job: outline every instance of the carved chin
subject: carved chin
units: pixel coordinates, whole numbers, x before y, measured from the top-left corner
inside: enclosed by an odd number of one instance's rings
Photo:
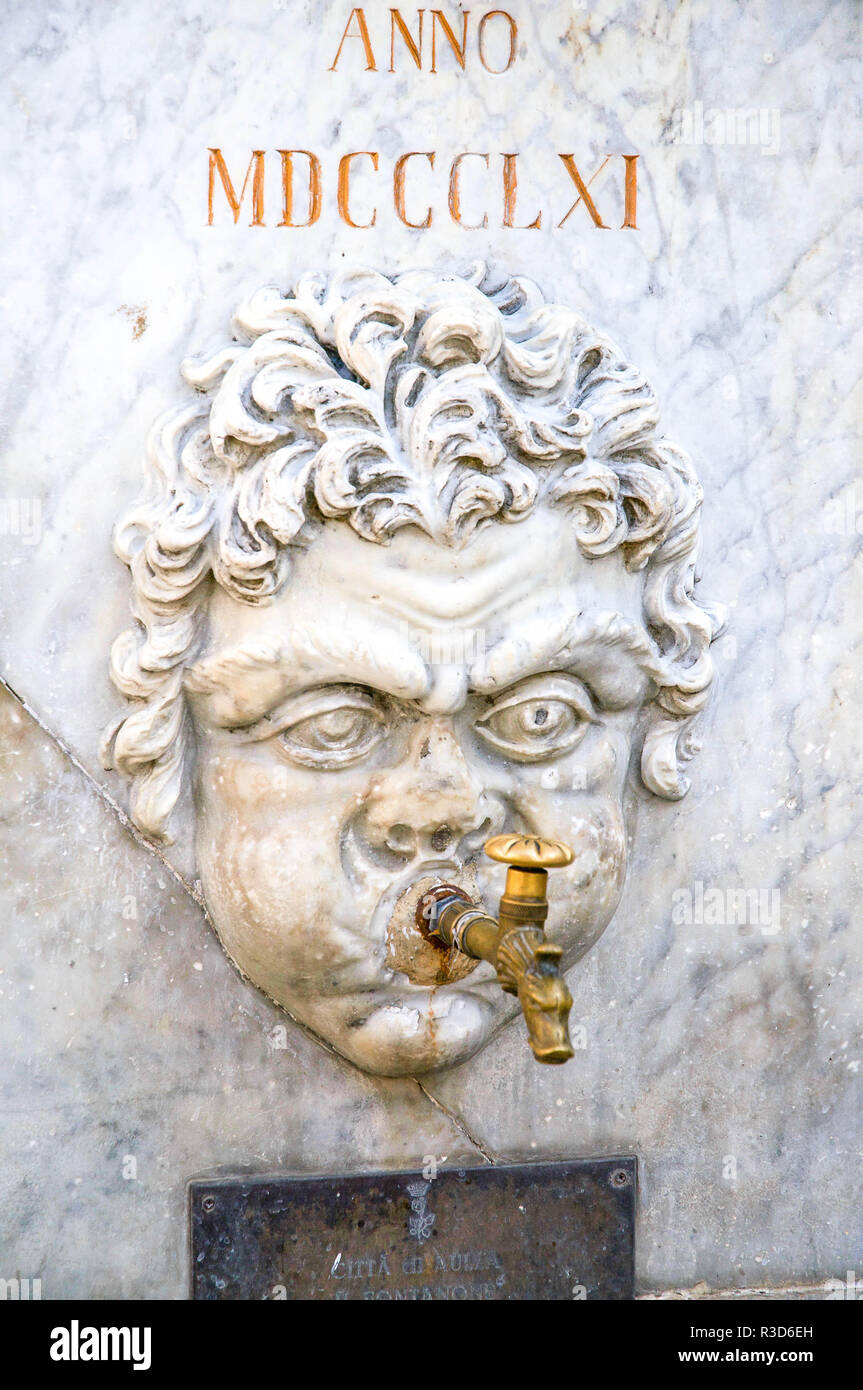
[[[309,1024],[336,1047],[341,1054],[364,1071],[387,1076],[406,1076],[442,1069],[464,1062],[482,1048],[512,1009],[506,1007],[494,977],[488,979],[487,998],[478,990],[458,986],[390,988],[381,991],[370,1009],[368,997],[355,996],[351,1018],[334,1020],[332,1030],[327,1027],[326,1007],[316,1013],[316,1021]],[[339,1014],[348,1001],[341,1000]]]

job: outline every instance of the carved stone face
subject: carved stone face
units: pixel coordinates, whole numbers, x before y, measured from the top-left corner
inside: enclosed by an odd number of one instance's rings
[[[482,857],[483,841],[507,828],[568,840],[577,853],[572,867],[551,874],[549,937],[563,944],[569,964],[591,945],[614,913],[625,873],[625,846],[621,804],[635,719],[648,685],[632,655],[593,636],[611,612],[640,623],[642,576],[627,574],[617,557],[589,561],[580,553],[564,513],[543,507],[518,526],[490,524],[456,552],[413,530],[400,531],[388,547],[368,545],[343,523],[332,522],[297,561],[290,581],[272,605],[252,608],[219,593],[211,606],[209,650],[187,678],[192,690],[198,740],[198,855],[206,896],[221,940],[244,973],[361,1067],[392,1075],[457,1063],[475,1051],[513,1008],[485,963],[452,982],[446,961],[413,922],[418,891],[397,908],[401,894],[433,876],[462,882],[495,911],[505,871]]]
[[[146,490],[118,527],[114,543],[133,574],[135,625],[114,642],[111,675],[133,708],[107,730],[103,759],[133,781],[131,815],[144,833],[165,840],[176,801],[195,778],[198,865],[216,930],[246,976],[360,1067],[393,1076],[450,1065],[469,1057],[516,1008],[488,966],[427,938],[419,902],[433,885],[455,884],[495,916],[505,873],[482,855],[483,842],[500,832],[533,833],[571,845],[574,863],[550,876],[548,934],[570,966],[602,932],[615,910],[625,874],[624,790],[636,741],[643,784],[662,797],[683,796],[690,725],[707,700],[717,615],[694,596],[701,490],[689,459],[657,432],[657,401],[641,373],[574,311],[546,302],[531,282],[418,270],[393,275],[349,267],[332,276],[306,274],[290,294],[265,287],[238,309],[231,343],[182,369],[194,392],[150,436]]]

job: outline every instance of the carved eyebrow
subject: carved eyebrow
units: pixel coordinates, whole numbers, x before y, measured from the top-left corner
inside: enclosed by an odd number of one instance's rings
[[[496,644],[487,655],[473,666],[470,685],[480,693],[493,695],[517,681],[544,671],[568,671],[582,675],[605,706],[622,708],[629,704],[636,693],[620,667],[610,669],[608,657],[611,652],[629,658],[636,671],[658,685],[670,684],[666,663],[646,630],[620,613],[609,611],[587,617],[581,614],[565,618],[554,632],[536,642],[515,638]]]
[[[193,693],[209,694],[228,687],[239,677],[249,672],[276,668],[282,665],[284,644],[281,639],[259,638],[216,653],[187,667],[183,675],[183,685],[186,690]]]
[[[364,642],[360,633],[296,627],[284,635],[260,635],[217,652],[187,667],[182,681],[189,694],[212,697],[211,717],[219,726],[230,727],[254,723],[294,690],[337,683],[365,685],[407,701],[421,702],[434,691],[434,670],[404,638],[403,632],[370,625]],[[632,671],[608,659],[611,651],[630,658],[637,672],[660,685],[669,684],[665,663],[645,629],[614,611],[591,616],[566,614],[551,632],[544,628],[539,640],[514,635],[499,642],[470,662],[469,689],[491,696],[530,676],[545,671],[568,671],[582,676],[606,708],[625,708],[639,692],[633,688]],[[244,680],[259,680],[261,689],[243,689]]]
[[[283,635],[262,635],[225,648],[187,667],[183,679],[184,689],[191,694],[223,698],[216,716],[218,724],[252,723],[288,693],[308,686],[344,683],[366,685],[408,700],[419,699],[429,690],[429,673],[420,656],[398,640],[398,634],[369,628],[368,640],[363,641],[363,633],[316,629],[300,625]],[[244,680],[271,677],[266,691],[241,693]],[[274,698],[274,684],[282,681]]]

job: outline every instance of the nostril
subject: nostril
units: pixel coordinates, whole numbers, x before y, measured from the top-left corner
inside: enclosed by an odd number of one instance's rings
[[[433,849],[439,853],[445,851],[449,846],[453,839],[453,833],[448,825],[442,825],[435,830],[430,837],[430,842]]]
[[[399,823],[390,827],[386,837],[386,844],[389,849],[399,853],[411,853],[414,847],[414,834],[406,824]]]

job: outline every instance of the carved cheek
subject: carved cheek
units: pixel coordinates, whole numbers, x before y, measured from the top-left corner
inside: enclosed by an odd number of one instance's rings
[[[287,834],[294,822],[300,822],[308,836],[321,835],[337,841],[341,826],[362,798],[366,777],[360,771],[335,773],[299,768],[273,756],[234,752],[199,759],[198,780],[198,798],[201,808],[217,824],[222,815],[235,824],[237,816],[248,822],[263,822],[269,830],[276,820]]]
[[[309,788],[296,785],[300,780],[291,768],[247,754],[225,754],[201,759],[198,778],[199,797],[207,811],[238,814],[256,819],[262,814],[275,812],[288,816],[301,804],[307,804]]]
[[[616,911],[626,874],[626,843],[623,819],[619,807],[606,798],[591,807],[584,815],[574,814],[569,820],[559,823],[560,837],[569,843],[576,853],[572,867],[563,872],[551,874],[549,878],[549,936],[563,945],[568,965],[579,958],[600,936]]]
[[[597,800],[615,805],[621,802],[629,755],[629,736],[627,731],[610,728],[591,732],[570,756],[553,762],[529,765],[511,764],[512,801],[526,818],[539,817],[551,835],[554,818],[565,818]]]
[[[573,864],[567,872],[563,885],[572,893],[587,890],[603,899],[609,892],[616,893],[622,885],[626,863],[625,837],[622,817],[617,807],[607,801],[595,807],[586,816],[577,814],[571,817],[565,827],[566,834],[575,854]]]
[[[259,930],[265,936],[270,932],[283,932],[287,922],[302,924],[331,911],[342,890],[339,855],[339,838],[346,798],[352,806],[353,799],[344,787],[339,797],[322,774],[316,775],[277,765],[271,766],[251,757],[224,757],[211,758],[199,775],[198,859],[220,932],[226,919],[236,923],[236,931]]]
[[[564,840],[575,850],[575,860],[566,873],[552,875],[552,881],[567,885],[568,891],[589,889],[608,884],[618,889],[622,884],[626,861],[626,846],[623,816],[619,798],[613,793],[594,795],[575,792],[564,795],[544,792],[541,788],[530,788],[512,800],[515,809],[530,831]]]
[[[263,811],[246,817],[245,808],[222,804],[217,814],[203,817],[199,832],[199,857],[208,864],[210,875],[226,885],[230,899],[256,919],[306,916],[320,910],[322,893],[331,899],[334,884],[333,877],[338,870],[338,836],[326,834],[307,813],[303,815],[296,808],[291,814],[269,819]]]
[[[578,749],[575,756],[551,767],[523,769],[512,805],[526,826],[535,832],[568,842],[576,853],[572,866],[565,871],[549,875],[550,933],[570,952],[584,953],[613,917],[626,875],[626,841],[621,798],[627,762],[625,738],[612,730]]]
[[[217,930],[225,946],[242,970],[276,998],[285,998],[305,984],[319,988],[323,979],[339,969],[345,960],[345,944],[333,935],[345,890],[338,859],[337,837],[317,833],[307,814],[277,818],[267,831],[263,819],[245,820],[240,813],[206,817],[199,828],[198,855],[206,899]]]

